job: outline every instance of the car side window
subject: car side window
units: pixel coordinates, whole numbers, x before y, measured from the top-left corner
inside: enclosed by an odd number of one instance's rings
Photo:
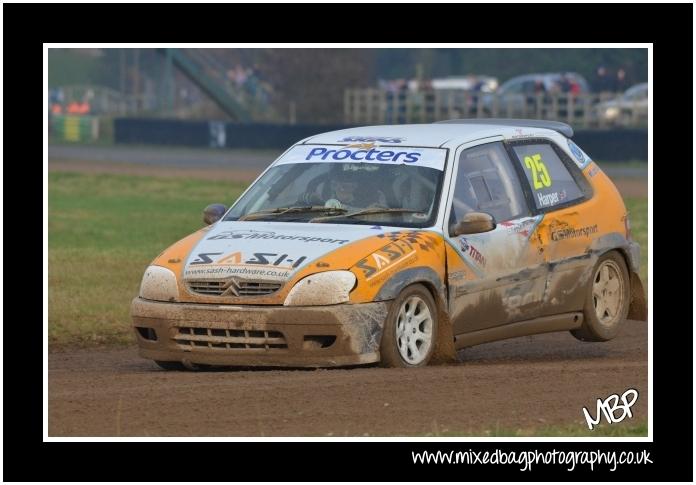
[[[527,178],[533,197],[537,209],[541,210],[560,205],[565,205],[575,200],[583,198],[584,195],[571,174],[552,147],[547,143],[515,145],[512,148]]]
[[[528,215],[529,213],[519,179],[515,170],[502,143],[498,142],[478,146],[465,150],[460,155],[454,190],[450,221],[451,225],[461,220],[466,213],[473,212],[485,212],[491,214],[497,222],[501,222]]]

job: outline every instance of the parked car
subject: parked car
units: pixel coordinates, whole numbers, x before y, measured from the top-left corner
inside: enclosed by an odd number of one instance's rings
[[[579,94],[586,93],[590,91],[588,83],[580,74],[570,72],[568,73],[542,73],[521,75],[510,79],[501,85],[498,91],[499,95],[507,95],[520,94],[524,95],[537,93],[540,89],[546,92],[561,92]]]
[[[590,92],[589,85],[583,77],[576,73],[537,73],[523,75],[512,78],[502,84],[495,94],[487,95],[482,98],[484,112],[489,113],[493,112],[495,103],[500,111],[509,115],[526,116],[535,112],[538,99],[548,101],[551,96],[562,95],[582,95]],[[565,105],[566,101],[562,98],[558,104]],[[562,117],[565,113],[559,113]]]
[[[453,358],[457,349],[489,341],[545,332],[568,330],[581,341],[604,341],[614,338],[627,317],[645,318],[645,295],[638,275],[639,247],[631,238],[628,212],[613,182],[572,140],[572,127],[561,123],[529,120],[490,120],[480,119],[418,125],[374,126],[335,131],[305,138],[286,151],[228,208],[214,203],[203,211],[206,226],[164,250],[145,271],[138,296],[132,302],[131,313],[141,355],[168,369],[197,369],[207,365],[275,366],[338,366],[375,363],[398,367],[421,367],[434,359]]]
[[[631,87],[620,97],[597,104],[596,107],[599,118],[604,122],[610,124],[615,124],[626,125],[644,122],[647,122],[648,110],[648,83],[641,83]]]

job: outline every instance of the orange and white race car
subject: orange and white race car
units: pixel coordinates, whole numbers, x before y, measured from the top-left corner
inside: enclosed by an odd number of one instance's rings
[[[169,247],[146,269],[138,297],[132,301],[131,313],[141,355],[168,369],[196,369],[212,365],[320,367],[378,363],[386,366],[411,367],[454,358],[459,348],[496,340],[545,332],[568,330],[581,341],[603,341],[613,338],[626,318],[646,318],[645,293],[638,275],[639,247],[631,240],[628,213],[617,188],[595,163],[572,141],[572,127],[555,121],[481,120],[451,120],[434,124],[362,127],[320,134],[298,142],[271,164],[228,210],[221,203],[208,206],[203,214],[207,226]]]

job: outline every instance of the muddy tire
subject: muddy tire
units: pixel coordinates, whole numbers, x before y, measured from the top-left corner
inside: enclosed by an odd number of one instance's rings
[[[578,340],[595,342],[612,340],[617,334],[621,324],[625,321],[628,314],[630,303],[630,283],[629,274],[623,257],[616,251],[611,251],[600,257],[593,270],[592,278],[587,287],[587,294],[583,310],[584,320],[581,328],[570,331]]]
[[[384,332],[380,348],[381,360],[380,365],[387,367],[421,367],[427,365],[435,350],[436,338],[438,334],[438,310],[432,295],[423,285],[415,284],[404,289],[392,303],[385,322]]]
[[[187,371],[186,367],[180,362],[172,361],[154,361],[158,366],[164,370],[171,371]]]

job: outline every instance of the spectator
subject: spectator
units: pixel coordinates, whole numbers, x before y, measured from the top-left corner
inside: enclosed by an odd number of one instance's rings
[[[626,74],[625,69],[621,68],[617,71],[616,80],[616,91],[621,92],[625,91],[626,89]]]
[[[608,73],[606,67],[600,65],[596,71],[596,77],[594,85],[594,90],[599,93],[604,92],[610,91]]]
[[[69,103],[66,110],[67,114],[74,115],[86,115],[90,113],[91,108],[89,103],[86,99],[80,102],[74,101]]]
[[[536,79],[534,85],[534,93],[537,95],[546,93],[546,89],[543,80],[539,79]]]
[[[567,74],[563,72],[559,81],[559,85],[561,92],[565,93],[569,93],[571,90],[571,82]]]
[[[71,101],[67,106],[66,111],[68,114],[75,115],[80,113],[81,109],[80,103],[76,101]]]

